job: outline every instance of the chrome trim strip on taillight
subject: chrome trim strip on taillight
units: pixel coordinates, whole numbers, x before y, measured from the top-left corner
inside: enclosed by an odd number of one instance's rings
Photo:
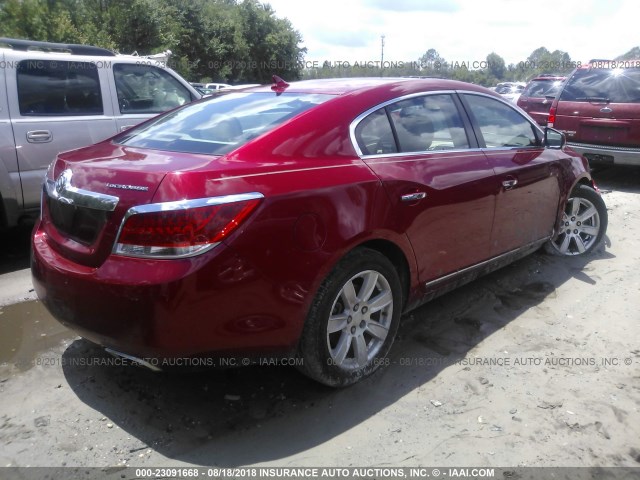
[[[158,203],[141,205],[130,208],[125,215],[123,222],[129,217],[134,214],[158,212],[163,211],[184,210],[189,209],[237,202],[264,198],[263,194],[255,192],[238,194],[214,197]]]
[[[136,206],[129,208],[123,218],[119,227],[112,251],[113,254],[136,257],[147,257],[147,255],[140,255],[128,254],[118,251],[119,240],[123,229],[127,221],[132,215],[167,211],[184,210],[202,207],[219,205],[251,200],[264,199],[264,194],[257,192],[246,193],[195,199],[149,204]],[[159,259],[173,259],[190,257],[204,253],[219,244],[218,243],[206,244],[196,251],[192,251],[183,255],[179,254],[169,255],[164,256],[160,255],[153,257]]]
[[[90,191],[71,186],[72,171],[68,169],[61,173],[57,180],[46,179],[45,184],[45,188],[48,196],[53,199],[70,205],[98,210],[109,211],[114,211],[119,201],[119,197],[109,195]]]
[[[221,243],[221,242],[210,243],[201,245],[195,250],[188,247],[174,247],[173,252],[171,253],[159,253],[150,251],[148,252],[135,252],[123,250],[123,244],[116,242],[112,251],[113,254],[126,257],[141,258],[160,260],[171,260],[188,258],[200,255],[211,250]]]

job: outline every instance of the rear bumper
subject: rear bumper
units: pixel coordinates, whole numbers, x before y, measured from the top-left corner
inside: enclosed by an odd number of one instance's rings
[[[34,287],[39,298],[57,320],[90,341],[131,356],[158,359],[188,357],[263,356],[280,355],[291,351],[297,343],[304,320],[304,305],[291,301],[287,295],[278,295],[271,281],[231,249],[221,244],[208,253],[187,259],[154,261],[112,255],[98,268],[79,265],[60,255],[47,241],[47,234],[37,226],[32,241],[32,274]]]
[[[585,156],[590,162],[599,163],[610,163],[622,165],[640,165],[640,148],[629,148],[608,146],[587,144],[567,142],[567,145],[577,152]]]

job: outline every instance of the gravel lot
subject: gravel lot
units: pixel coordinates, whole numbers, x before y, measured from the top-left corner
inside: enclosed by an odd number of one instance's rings
[[[640,169],[611,168],[595,174],[610,212],[607,249],[586,259],[559,258],[538,253],[434,301],[405,317],[388,366],[355,387],[336,391],[315,384],[290,367],[261,366],[242,369],[157,374],[140,368],[114,365],[109,356],[56,323],[36,300],[0,306],[0,466],[174,466],[201,465],[342,466],[640,466]],[[27,247],[9,247],[4,243],[0,273],[26,267]]]

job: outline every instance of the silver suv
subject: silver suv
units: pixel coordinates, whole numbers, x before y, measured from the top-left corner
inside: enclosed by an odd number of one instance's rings
[[[202,97],[191,85],[157,58],[122,55],[97,47],[0,38],[0,229],[17,225],[21,221],[38,214],[42,183],[47,167],[60,152],[96,143],[162,112]]]

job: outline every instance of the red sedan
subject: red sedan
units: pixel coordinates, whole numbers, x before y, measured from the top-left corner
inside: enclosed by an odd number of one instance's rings
[[[498,95],[482,87],[454,81],[380,78],[309,81],[288,84],[278,78],[274,85],[235,92],[187,105],[93,146],[61,154],[50,167],[44,184],[41,218],[33,234],[32,272],[36,292],[53,315],[80,335],[119,354],[154,367],[175,358],[260,358],[295,355],[307,375],[330,386],[346,386],[373,372],[383,361],[393,342],[401,314],[442,293],[543,247],[563,255],[589,254],[602,243],[607,223],[606,207],[593,185],[585,159],[564,148],[564,136],[550,128],[544,131]]]

